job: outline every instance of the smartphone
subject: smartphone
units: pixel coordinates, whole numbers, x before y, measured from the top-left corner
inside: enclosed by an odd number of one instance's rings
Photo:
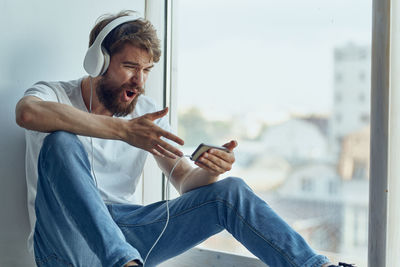
[[[200,144],[192,154],[190,158],[193,161],[197,161],[198,158],[205,152],[212,148],[222,150],[228,152],[230,151],[225,147],[219,146],[215,146],[202,143],[203,144]]]

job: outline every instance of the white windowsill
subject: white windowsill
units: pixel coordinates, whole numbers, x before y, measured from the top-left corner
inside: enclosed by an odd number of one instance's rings
[[[230,253],[223,252],[200,248],[195,248],[191,249],[184,253],[163,263],[157,266],[162,267],[168,267],[172,266],[179,267],[194,267],[215,266],[219,266],[240,267],[244,266],[249,267],[264,267],[268,266],[256,258],[238,255]]]

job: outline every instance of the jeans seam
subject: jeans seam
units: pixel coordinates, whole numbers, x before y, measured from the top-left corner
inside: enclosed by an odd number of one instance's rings
[[[137,224],[130,224],[120,223],[116,221],[117,225],[123,227],[137,227],[144,226],[152,224],[166,221],[166,219],[158,219],[147,223]],[[205,205],[215,202],[219,202],[218,198],[217,200],[213,200],[202,203],[198,205],[185,210],[179,213],[174,215],[175,216],[170,216],[170,219],[175,218],[191,211]]]
[[[196,206],[192,207],[170,217],[170,219],[172,219],[194,210],[198,208],[212,203],[219,202],[226,205],[228,207],[233,210],[243,223],[248,226],[250,230],[262,239],[267,243],[280,254],[286,258],[291,264],[291,265],[296,266],[291,258],[285,252],[280,249],[273,243],[268,240],[252,227],[240,214],[233,206],[231,203],[222,199],[216,198],[218,199],[208,201],[200,204]],[[121,227],[139,227],[166,221],[166,219],[159,219],[148,223],[138,224],[129,224],[119,223],[116,221],[117,225]]]
[[[234,208],[234,205],[233,205],[227,201],[220,199],[218,199],[222,202],[225,202],[227,206],[231,208],[237,215],[242,221],[251,231],[262,239],[278,252],[278,253],[282,255],[294,266],[296,266],[296,265],[293,261],[293,259],[282,250],[278,247],[277,248],[276,244],[268,240],[255,229],[254,228],[245,218],[241,216],[237,209]]]
[[[230,206],[231,209],[234,210],[237,215],[243,222],[251,231],[262,239],[267,243],[280,254],[284,256],[291,265],[296,266],[296,265],[293,261],[293,260],[289,255],[285,253],[285,251],[280,249],[274,242],[268,240],[260,233],[246,220],[244,219],[234,207],[231,203],[227,202],[226,206]]]
[[[113,214],[114,216],[114,214],[112,205],[109,205],[105,204],[108,209],[109,212],[111,217],[114,218]]]

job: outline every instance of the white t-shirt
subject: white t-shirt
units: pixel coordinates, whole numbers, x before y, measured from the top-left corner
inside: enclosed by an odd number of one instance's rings
[[[93,151],[94,149],[93,165],[100,193],[105,203],[127,203],[138,204],[134,193],[145,163],[148,152],[130,145],[122,141],[93,138]],[[27,191],[28,208],[31,230],[28,240],[28,249],[33,255],[33,239],[34,227],[36,222],[35,203],[38,175],[37,166],[39,153],[44,139],[48,133],[26,130],[26,169]],[[88,112],[83,100],[81,92],[81,83],[83,78],[67,82],[39,82],[25,92],[25,96],[35,96],[45,101],[49,101],[61,103],[69,105],[84,111]],[[142,95],[140,96],[133,112],[127,116],[121,118],[128,120],[152,112],[160,110],[149,97]],[[89,160],[91,163],[92,150],[90,137],[82,136],[78,136],[89,156]],[[164,117],[155,121],[156,124],[165,130],[170,131],[170,127],[166,117]]]

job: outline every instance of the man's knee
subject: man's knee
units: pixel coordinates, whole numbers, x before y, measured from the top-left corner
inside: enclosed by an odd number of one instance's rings
[[[68,147],[81,144],[80,143],[80,142],[76,135],[72,133],[64,131],[56,131],[51,133],[46,136],[43,142],[42,148],[55,147],[53,146],[60,148],[64,147]]]
[[[220,181],[226,185],[224,186],[233,187],[240,187],[247,186],[245,182],[242,178],[236,177],[228,177]]]
[[[239,192],[245,190],[245,191],[249,190],[249,187],[248,186],[242,178],[236,177],[228,177],[224,179],[215,184],[219,187],[218,190],[219,191],[226,191],[231,193],[235,192]]]
[[[77,137],[76,135],[69,132],[63,131],[56,131],[47,135],[44,140],[43,145],[61,144],[68,143],[77,139]]]
[[[59,176],[50,174],[56,173],[63,168],[69,169],[73,169],[77,166],[86,165],[86,169],[90,167],[87,153],[83,145],[76,135],[68,132],[62,131],[56,131],[46,136],[43,143],[39,156],[38,162],[39,176],[46,174],[48,174],[44,176],[55,178]],[[79,163],[81,165],[75,165]]]
[[[53,132],[46,136],[44,140],[42,145],[41,152],[42,156],[45,156],[50,153],[53,156],[57,156],[57,154],[67,155],[65,154],[69,152],[67,151],[75,150],[79,147],[83,147],[80,141],[75,134],[63,131],[55,131],[57,132]]]

